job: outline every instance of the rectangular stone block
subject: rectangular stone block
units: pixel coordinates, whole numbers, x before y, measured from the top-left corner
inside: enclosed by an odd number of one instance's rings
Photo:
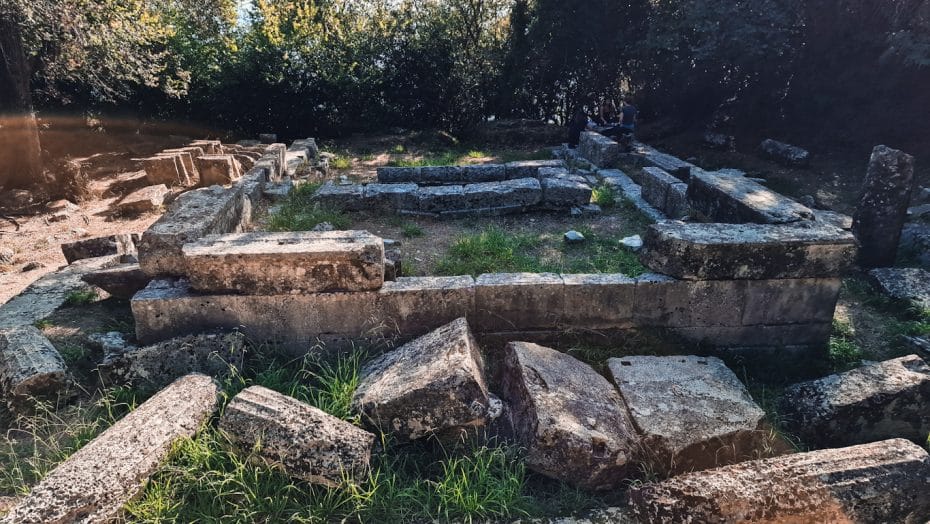
[[[447,186],[420,187],[417,193],[418,203],[418,211],[426,213],[440,213],[446,211],[462,210],[467,208],[463,186],[458,185]]]
[[[185,185],[188,181],[186,177],[181,175],[183,167],[175,156],[154,156],[147,158],[141,160],[142,166],[146,173],[146,177],[149,183],[153,185],[163,184],[170,187],[171,186]]]
[[[582,156],[597,167],[607,169],[616,167],[621,153],[621,149],[618,143],[598,133],[588,131],[582,133],[579,145],[579,151]]]
[[[586,183],[570,177],[551,177],[541,179],[542,190],[543,192],[541,205],[546,208],[551,209],[569,209],[573,207],[582,207],[591,203],[592,193],[592,188]]]
[[[183,247],[182,253],[186,260],[186,274],[193,289],[201,292],[218,293],[233,292],[254,295],[269,294],[317,293],[339,291],[366,291],[379,289],[384,284],[384,241],[365,231],[332,231],[326,232],[245,233],[226,235],[211,235]]]
[[[789,198],[774,192],[756,182],[744,177],[722,176],[707,172],[696,172],[692,174],[688,192],[689,206],[712,222],[739,224],[746,223],[769,224],[785,224],[814,219],[814,214],[810,209]]]
[[[107,292],[110,296],[126,300],[131,299],[133,295],[147,286],[151,278],[142,271],[138,263],[126,263],[113,267],[87,273],[80,278],[85,282]]]
[[[691,211],[687,197],[688,184],[684,183],[677,183],[669,186],[665,204],[663,211],[669,218],[677,220],[690,216]]]
[[[746,283],[739,281],[703,281],[695,282],[676,280],[665,276],[648,274],[637,278],[634,299],[633,317],[637,325],[668,328],[724,326],[741,326],[746,302]]]
[[[368,184],[364,187],[363,196],[366,202],[366,207],[380,209],[388,211],[407,210],[418,210],[418,201],[417,192],[419,188],[417,184],[409,183],[399,183],[383,184],[379,183],[377,184]]]
[[[14,412],[22,409],[27,410],[33,406],[34,399],[41,401],[56,401],[59,395],[63,395],[70,383],[66,365],[59,353],[47,338],[36,328],[30,325],[0,329],[0,389],[7,403]]]
[[[506,180],[506,166],[497,164],[484,164],[482,165],[470,165],[462,166],[461,170],[462,176],[460,183],[467,184],[472,184],[492,182],[500,182]]]
[[[280,143],[269,144],[265,149],[260,160],[271,161],[269,175],[269,180],[276,182],[280,181],[284,177],[286,169],[286,157],[287,145]]]
[[[126,214],[137,214],[155,211],[162,207],[170,192],[165,183],[141,188],[130,193],[119,200],[116,205],[120,212]]]
[[[366,208],[366,204],[364,197],[364,187],[356,184],[346,185],[336,185],[331,183],[327,183],[320,188],[314,196],[313,199],[327,206],[347,211],[360,211]]]
[[[650,226],[645,236],[641,260],[653,271],[688,280],[764,279],[835,277],[843,275],[855,261],[856,241],[851,233],[828,226],[799,227],[786,225],[672,223],[664,222]]]
[[[539,181],[535,178],[527,178],[498,182],[491,182],[465,185],[463,189],[465,205],[469,209],[514,207],[523,208],[538,204],[542,197],[542,189]]]
[[[220,388],[210,377],[194,374],[180,379],[142,404],[55,468],[0,521],[6,524],[46,524],[52,522],[108,522],[123,518],[123,506],[142,491],[147,481],[167,457],[176,441],[185,437],[193,437],[218,407]]]
[[[111,255],[136,255],[135,243],[140,239],[140,235],[127,233],[86,239],[68,243],[61,244],[62,253],[69,264],[75,261],[85,259]]]
[[[381,315],[381,326],[387,336],[400,336],[403,340],[419,336],[461,317],[469,317],[474,314],[475,300],[475,280],[470,276],[457,276],[455,277],[402,277],[393,282],[385,282],[378,296],[379,311]]]
[[[476,311],[472,322],[476,330],[482,332],[521,331],[540,329],[553,329],[562,323],[565,302],[564,281],[560,275],[548,273],[519,273],[515,274],[485,274],[476,278],[475,297]]]
[[[516,161],[505,164],[505,179],[537,178],[540,176],[540,170],[546,168],[557,169],[565,167],[565,161],[557,159],[550,160],[538,160]]]
[[[840,277],[831,279],[785,279],[747,282],[746,293],[746,303],[742,318],[742,325],[774,325],[787,324],[830,323],[833,318],[842,283]]]
[[[562,322],[567,328],[588,329],[596,330],[603,329],[619,329],[633,327],[633,309],[636,280],[621,274],[566,274],[562,276],[564,284],[564,309]]]
[[[190,143],[188,147],[199,147],[203,150],[205,154],[214,155],[223,153],[222,144],[220,140],[195,140]]]
[[[635,516],[643,522],[658,523],[702,522],[742,522],[752,520],[775,522],[859,522],[866,523],[889,522],[923,522],[930,518],[930,499],[925,495],[930,479],[930,458],[920,446],[901,439],[897,439],[847,448],[822,450],[748,462],[681,476],[663,482],[632,487],[629,499]]]
[[[741,326],[737,327],[723,326],[670,327],[668,332],[705,347],[721,349],[730,348],[746,349],[751,348],[778,348],[793,347],[826,348],[832,333],[832,323],[810,323],[806,324],[768,325]]]
[[[236,166],[236,161],[232,155],[205,155],[198,157],[195,161],[200,177],[200,186],[207,187],[214,185],[227,185],[239,179],[240,175]]]
[[[196,168],[194,161],[195,156],[188,150],[180,149],[167,149],[158,154],[161,156],[175,156],[180,161],[180,165],[183,167],[184,173],[187,178],[187,184],[192,184],[199,180],[199,173]],[[203,155],[197,155],[198,157]]]
[[[412,183],[419,184],[421,181],[421,167],[381,167],[377,169],[377,178],[379,183],[384,184]]]
[[[810,157],[810,153],[802,148],[771,139],[764,139],[760,145],[760,149],[770,158],[781,164],[789,166],[805,166],[809,164]]]
[[[660,210],[665,210],[667,202],[669,190],[672,185],[681,183],[678,179],[661,169],[656,167],[647,167],[642,169],[642,197],[648,202]]]

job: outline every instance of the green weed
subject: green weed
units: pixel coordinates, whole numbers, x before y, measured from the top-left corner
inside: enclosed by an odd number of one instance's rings
[[[65,343],[63,344],[59,344],[56,348],[66,364],[71,365],[85,358],[90,353],[89,349],[80,344]]]
[[[53,327],[54,323],[47,319],[42,319],[34,322],[33,326],[40,330],[42,330]]]
[[[616,195],[614,189],[608,185],[600,185],[593,189],[592,196],[592,202],[604,209],[610,209],[616,205]]]
[[[552,160],[553,156],[551,150],[547,148],[540,149],[527,151],[528,150],[505,150],[496,152],[493,156],[497,158],[499,162],[504,163],[520,161],[541,160]]]
[[[397,154],[403,154],[407,151],[406,150],[405,146],[402,144],[396,144],[392,149],[392,153]]]
[[[340,170],[346,170],[351,169],[352,165],[352,160],[349,156],[345,155],[338,155],[332,159],[330,165],[333,169]]]
[[[394,159],[389,162],[387,166],[396,167],[434,167],[455,165],[459,164],[462,156],[461,152],[449,151],[418,157],[414,157],[399,159]]]
[[[844,371],[853,368],[862,360],[862,350],[855,341],[851,327],[845,322],[834,320],[833,325],[833,333],[830,339],[829,346],[829,357],[833,368],[837,371]]]
[[[406,238],[415,238],[422,237],[424,233],[423,229],[417,224],[408,222],[401,225],[402,235]]]
[[[65,304],[71,306],[77,306],[90,304],[96,302],[99,298],[99,296],[95,290],[89,289],[82,289],[69,292],[66,296],[65,300]]]
[[[269,231],[310,231],[321,223],[328,222],[337,230],[347,229],[351,224],[350,218],[341,210],[326,206],[314,201],[313,197],[321,184],[305,184],[292,191],[277,210],[269,219],[268,227]]]
[[[465,154],[466,158],[475,159],[479,159],[484,158],[487,156],[484,152],[477,150],[472,150]]]
[[[579,244],[562,244],[561,249],[563,255],[562,260],[552,262],[546,266],[548,271],[573,274],[596,273],[620,273],[632,277],[639,276],[647,270],[639,261],[639,256],[633,251],[619,243],[619,238],[600,235],[587,228],[578,229],[585,237],[585,241]]]
[[[447,255],[438,262],[435,274],[443,276],[466,275],[476,276],[486,273],[509,272],[541,272],[542,268],[534,257],[526,252],[538,245],[538,240],[530,235],[509,233],[497,227],[492,226],[478,234],[461,236],[452,246]]]

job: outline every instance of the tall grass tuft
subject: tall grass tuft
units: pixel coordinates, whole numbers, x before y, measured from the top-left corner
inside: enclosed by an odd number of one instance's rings
[[[321,184],[305,184],[292,191],[276,211],[271,215],[268,226],[269,231],[285,232],[290,231],[308,231],[325,222],[330,224],[337,230],[347,229],[351,224],[350,218],[341,210],[323,205],[313,200],[313,196],[319,188]]]
[[[462,236],[452,245],[447,255],[437,263],[436,274],[445,276],[458,275],[468,275],[477,276],[484,273],[507,272],[540,272],[542,268],[537,260],[528,254],[528,250],[538,246],[538,241],[530,235],[509,233],[497,227],[492,226],[477,234]]]

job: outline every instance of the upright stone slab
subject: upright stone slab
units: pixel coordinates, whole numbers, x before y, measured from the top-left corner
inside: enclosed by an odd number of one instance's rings
[[[484,376],[484,363],[481,352],[470,331],[467,321],[461,318],[374,360],[363,367],[359,384],[352,402],[354,409],[360,413],[367,425],[377,430],[393,433],[400,440],[414,440],[455,428],[484,425],[489,403],[488,390]]]
[[[870,364],[849,372],[791,386],[785,392],[781,402],[780,411],[789,430],[810,445],[818,447],[832,447],[870,442],[890,438],[904,438],[924,442],[930,434],[930,366],[915,354],[885,362]]]
[[[810,209],[747,178],[742,177],[724,176],[707,172],[693,172],[687,195],[691,208],[707,218],[710,222],[733,223],[785,224],[814,219],[814,214]]]
[[[914,172],[914,157],[903,152],[880,145],[875,147],[871,155],[868,170],[853,218],[853,231],[862,246],[859,256],[859,263],[867,268],[886,267],[894,265],[903,226],[906,220],[907,208],[915,185]]]
[[[302,402],[260,386],[253,386],[242,391],[228,404],[218,425],[244,453],[256,455],[271,464],[279,466],[290,476],[303,479],[311,483],[333,488],[343,485],[346,480],[363,480],[368,471],[371,450],[376,436]]]
[[[908,441],[899,439],[847,448],[823,450],[743,463],[681,476],[659,483],[632,487],[630,494],[631,506],[640,521],[654,523],[709,522],[719,523],[742,522],[846,523],[923,522],[930,518],[930,498],[926,497],[930,474],[930,458],[924,449]]]
[[[919,268],[880,268],[869,271],[869,276],[875,286],[884,294],[891,298],[912,303],[922,308],[930,310],[930,272]]]
[[[530,343],[512,342],[505,349],[501,381],[502,399],[507,403],[518,444],[527,450],[526,463],[529,468],[546,476],[567,482],[585,489],[604,490],[618,489],[631,471],[634,452],[638,444],[635,430],[621,398],[612,385],[589,366],[563,353]]]
[[[225,235],[212,235],[184,246],[182,252],[186,260],[186,274],[195,290],[214,293],[233,292],[255,295],[329,292],[340,291],[366,291],[379,289],[384,284],[384,244],[382,239],[364,231],[333,231],[329,232],[246,233]]]
[[[810,160],[810,153],[806,150],[796,146],[770,139],[762,140],[760,147],[764,154],[773,160],[784,165],[796,167],[803,167],[808,165]]]
[[[105,522],[120,519],[124,505],[142,491],[147,480],[159,467],[178,439],[193,436],[218,407],[220,388],[210,377],[194,374],[180,379],[148,400],[82,448],[53,470],[0,521],[5,524],[47,524],[53,522]]]
[[[207,235],[233,233],[240,229],[243,221],[245,200],[240,188],[228,189],[217,186],[187,192],[177,198],[164,215],[144,232],[138,246],[140,267],[150,276],[167,275],[184,275],[186,270],[186,261],[182,255],[182,248],[184,244],[195,241]]]
[[[8,405],[15,411],[31,407],[34,400],[44,401],[55,400],[70,385],[66,365],[59,353],[46,337],[36,328],[29,325],[14,328],[0,329],[0,389]]]
[[[200,186],[207,187],[214,185],[227,185],[235,181],[240,177],[235,159],[232,155],[219,154],[215,155],[203,155],[195,159],[197,169],[200,175]]]
[[[474,326],[481,332],[515,332],[551,329],[562,321],[564,309],[564,282],[560,275],[547,273],[519,273],[515,274],[485,274],[476,278]]]
[[[183,166],[179,164],[178,160],[172,156],[155,156],[147,158],[141,160],[142,166],[146,173],[146,178],[150,184],[155,185],[163,184],[167,186],[183,185],[186,180],[182,180],[182,175],[180,170]]]
[[[621,149],[618,143],[598,133],[587,131],[582,133],[579,144],[579,151],[582,156],[597,167],[607,169],[616,167],[620,157]]]
[[[756,458],[761,451],[767,434],[763,429],[764,411],[755,403],[743,384],[721,360],[713,357],[677,356],[663,357],[641,356],[609,359],[608,364],[610,373],[629,409],[635,426],[643,436],[643,458],[658,474],[669,475],[710,468]]]
[[[661,222],[650,226],[645,235],[641,261],[653,271],[678,278],[692,280],[767,279],[837,277],[849,270],[855,258],[856,242],[852,234],[829,226],[800,227],[777,225],[699,223]]]

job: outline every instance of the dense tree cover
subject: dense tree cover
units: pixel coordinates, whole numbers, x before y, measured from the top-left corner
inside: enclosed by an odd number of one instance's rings
[[[826,135],[838,128],[856,128],[873,135],[898,137],[930,129],[926,120],[930,75],[930,0],[731,0],[397,0],[0,0],[0,112],[29,114],[33,108],[130,109],[150,117],[194,120],[248,134],[271,129],[282,135],[332,135],[362,130],[435,127],[457,131],[490,116],[562,120],[574,109],[606,96],[633,94],[648,117],[672,118],[690,127],[711,126],[746,133],[778,129]]]

